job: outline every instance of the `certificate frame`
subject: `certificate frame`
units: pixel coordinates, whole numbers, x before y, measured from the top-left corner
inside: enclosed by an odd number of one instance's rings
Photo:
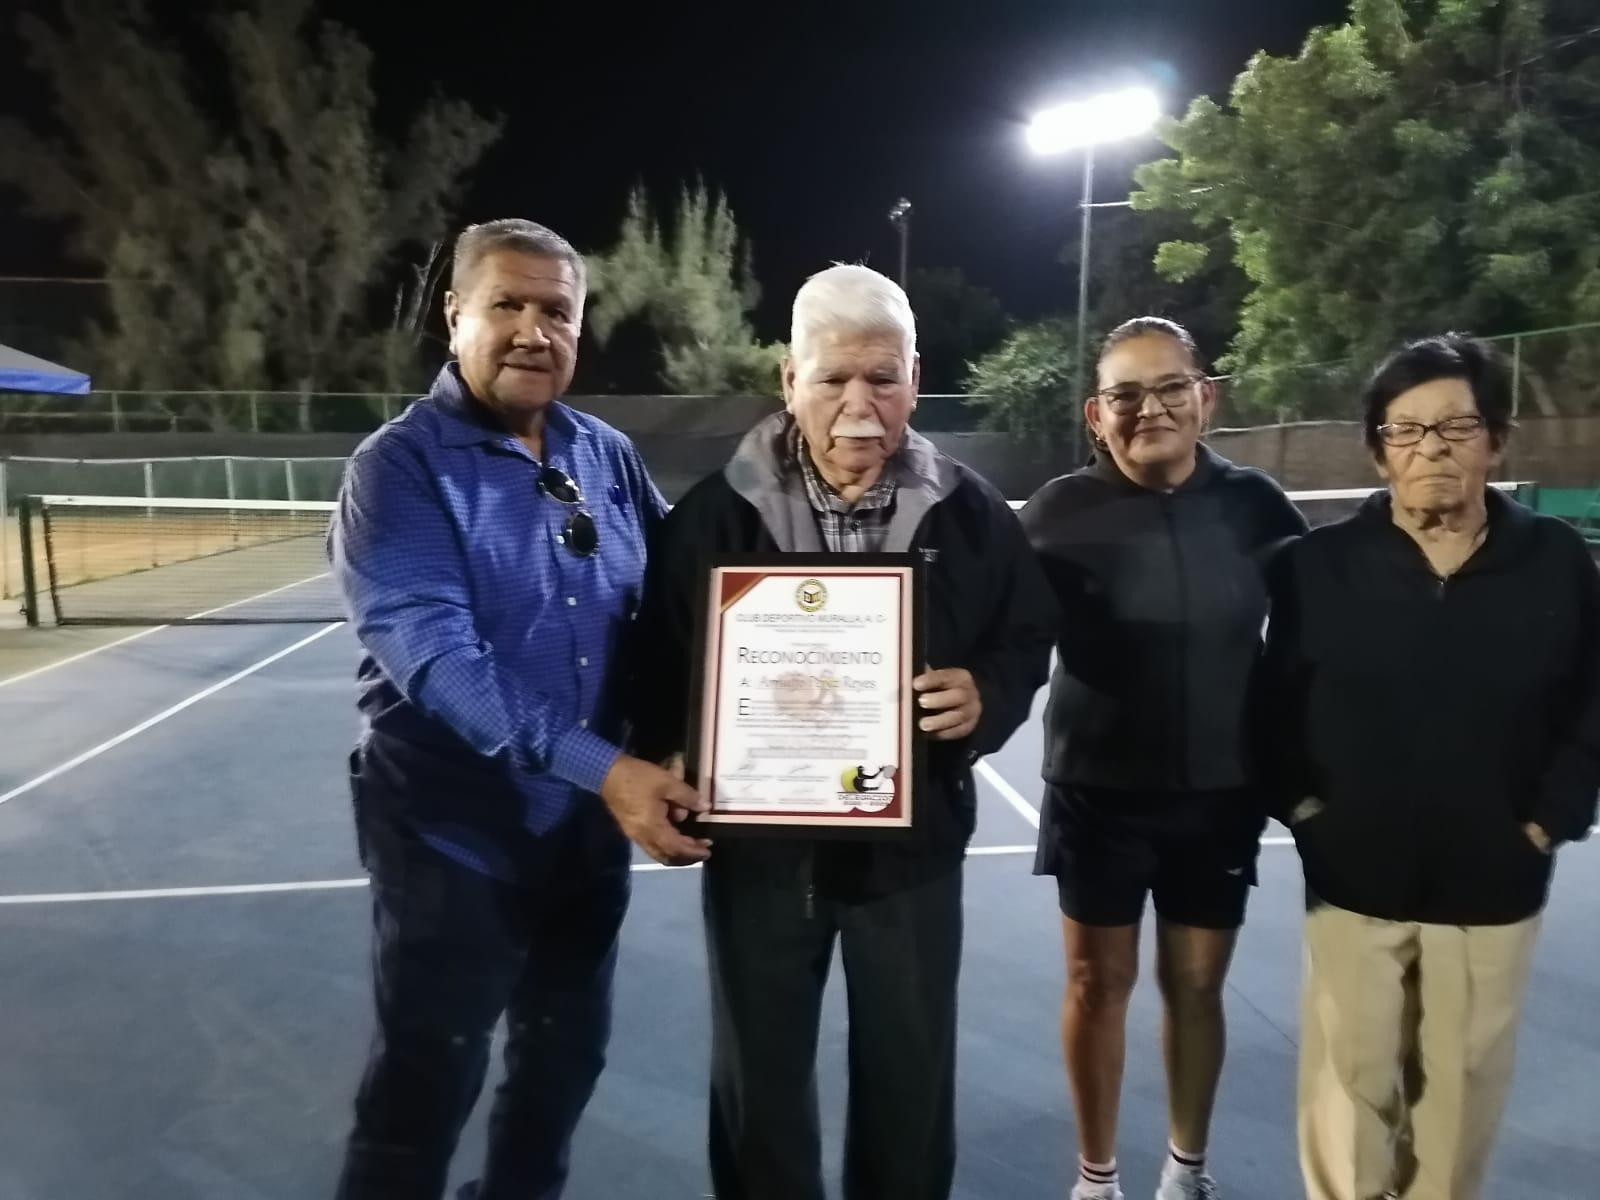
[[[714,553],[703,560],[699,572],[696,631],[688,703],[689,723],[685,762],[686,778],[712,803],[711,811],[693,816],[683,827],[693,836],[893,840],[908,837],[922,823],[918,814],[926,792],[927,737],[918,727],[919,708],[910,681],[926,669],[926,567],[918,553]],[[893,800],[877,814],[860,810],[843,813],[810,813],[800,810],[748,811],[717,793],[718,720],[726,718],[728,697],[720,695],[721,655],[727,646],[725,612],[754,586],[751,580],[792,579],[798,604],[800,587],[808,582],[863,575],[896,577],[900,582],[899,605],[894,615],[897,747]]]

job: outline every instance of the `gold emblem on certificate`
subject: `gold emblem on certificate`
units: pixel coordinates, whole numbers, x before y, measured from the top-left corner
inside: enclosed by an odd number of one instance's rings
[[[918,563],[905,555],[776,556],[728,558],[713,565],[707,584],[703,653],[695,702],[698,724],[692,772],[713,807],[698,823],[725,830],[831,834],[903,831],[912,827],[915,811],[915,763],[920,754],[910,682],[919,669]]]

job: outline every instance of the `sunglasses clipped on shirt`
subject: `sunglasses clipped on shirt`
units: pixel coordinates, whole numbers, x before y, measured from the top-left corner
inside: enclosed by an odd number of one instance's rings
[[[537,478],[537,487],[540,493],[573,509],[558,538],[569,552],[580,558],[590,557],[597,551],[599,542],[598,529],[592,514],[587,511],[584,499],[575,482],[564,472],[554,466],[543,466]]]

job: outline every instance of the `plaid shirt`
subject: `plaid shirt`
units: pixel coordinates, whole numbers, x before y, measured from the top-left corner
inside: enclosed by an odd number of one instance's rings
[[[882,552],[894,508],[897,486],[892,462],[886,465],[879,479],[853,504],[848,503],[821,477],[804,443],[797,436],[794,445],[809,502],[816,515],[818,527],[824,543],[831,552]]]

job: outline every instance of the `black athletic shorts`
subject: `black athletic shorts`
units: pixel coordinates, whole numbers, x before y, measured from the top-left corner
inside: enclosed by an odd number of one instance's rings
[[[1242,925],[1249,889],[1256,883],[1256,860],[1265,819],[1253,793],[1245,789],[1200,792],[1143,792],[1046,784],[1035,873],[1057,877],[1062,914],[1084,925],[1111,927],[1139,924],[1148,893],[1159,916],[1176,924],[1215,930],[1236,929]]]

